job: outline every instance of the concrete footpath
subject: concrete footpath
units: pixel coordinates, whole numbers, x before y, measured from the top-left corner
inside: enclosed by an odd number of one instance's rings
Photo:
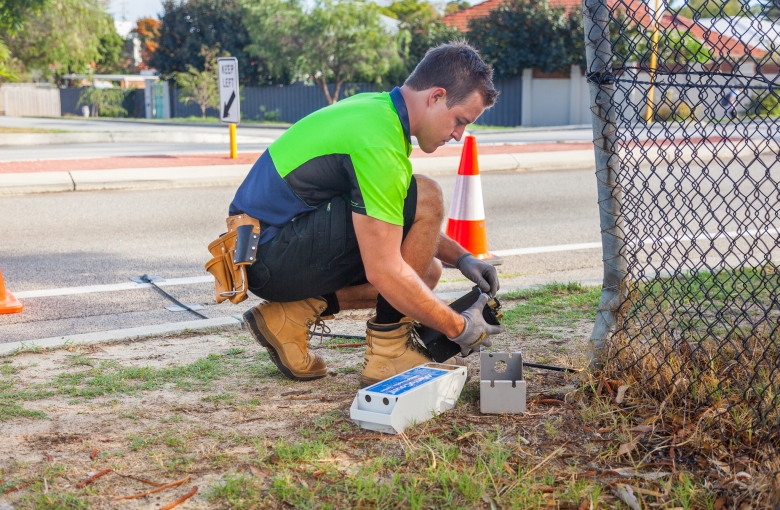
[[[7,162],[0,164],[0,195],[6,195],[51,192],[131,189],[145,189],[208,186],[236,186],[241,183],[261,153],[242,153],[234,161],[223,155],[153,156]],[[536,143],[485,145],[479,145],[480,172],[540,171],[595,168],[593,145],[589,142],[565,142],[561,143]],[[456,174],[460,159],[461,146],[444,146],[432,154],[424,154],[418,148],[413,151],[411,158],[413,172],[432,176]]]

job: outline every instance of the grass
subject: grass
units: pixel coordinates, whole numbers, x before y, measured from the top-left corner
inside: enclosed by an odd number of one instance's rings
[[[46,384],[25,384],[23,378],[13,377],[21,370],[7,363],[0,363],[0,422],[19,417],[43,419],[47,417],[44,411],[24,409],[23,403],[55,397],[66,398],[72,404],[101,397],[121,395],[137,395],[144,392],[167,388],[184,391],[199,391],[208,390],[211,384],[230,375],[259,379],[278,376],[278,372],[265,353],[258,356],[246,354],[246,349],[233,348],[222,354],[213,354],[186,365],[168,368],[142,367],[126,367],[114,361],[98,361],[83,355],[66,356],[66,363],[73,370],[57,374],[51,382]],[[235,403],[235,395],[224,393],[203,398],[206,402],[231,405]],[[136,420],[136,414],[131,410],[122,410],[121,417]]]
[[[6,134],[29,133],[65,133],[70,131],[55,129],[31,128],[20,128],[4,127],[0,126],[0,134]]]
[[[618,381],[595,374],[535,374],[529,380],[528,412],[522,416],[492,416],[479,414],[479,382],[471,379],[453,410],[407,430],[404,436],[385,436],[357,428],[348,417],[360,365],[346,364],[335,371],[339,375],[308,383],[291,383],[281,377],[260,349],[241,345],[180,366],[130,367],[77,352],[67,357],[62,371],[47,384],[25,386],[23,366],[0,361],[0,401],[16,405],[42,398],[74,402],[91,412],[100,409],[118,419],[101,418],[100,423],[116,424],[105,443],[97,442],[109,432],[88,429],[69,442],[31,443],[33,452],[50,452],[55,462],[15,460],[0,466],[0,491],[18,508],[111,508],[112,497],[144,491],[150,487],[113,473],[79,490],[75,485],[89,474],[106,468],[163,483],[191,474],[200,491],[191,506],[214,508],[345,508],[484,509],[495,508],[626,509],[620,488],[629,484],[641,508],[767,508],[769,492],[759,469],[749,461],[719,456],[717,451],[702,449],[690,459],[683,443],[690,438],[690,425],[675,407],[655,401],[653,408],[637,400],[642,389],[632,384],[622,405],[614,402]],[[519,338],[543,338],[562,327],[573,327],[593,320],[600,292],[574,284],[554,284],[506,296],[505,321]],[[161,492],[160,505],[169,502],[189,490],[189,485]],[[713,468],[716,461],[734,473],[745,470],[752,477],[750,483]],[[160,389],[174,390],[180,397],[160,403]],[[87,457],[93,447],[101,451],[94,460]],[[77,452],[66,462],[56,463],[69,452]],[[31,419],[10,415],[15,424]],[[636,447],[621,454],[627,443]]]
[[[511,333],[517,334],[534,335],[538,337],[552,337],[556,334],[554,328],[571,328],[583,321],[593,321],[595,317],[601,292],[599,287],[584,287],[576,282],[564,284],[554,283],[534,289],[518,291],[507,294],[503,299],[515,301],[514,305],[511,309],[504,311],[502,323],[506,324]]]

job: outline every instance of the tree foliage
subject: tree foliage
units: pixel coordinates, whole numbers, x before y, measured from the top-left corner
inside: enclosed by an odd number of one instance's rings
[[[582,64],[584,60],[584,36],[581,11],[573,9],[567,14],[564,8],[550,7],[547,0],[509,0],[485,17],[474,19],[470,22],[469,40],[479,48],[483,57],[492,64],[498,77],[518,75],[526,68],[538,69],[544,72],[550,72],[568,69],[571,64]]]
[[[195,0],[183,1],[165,0],[157,44],[149,64],[166,76],[174,76],[178,72],[188,72],[189,65],[204,71],[205,61],[200,49],[204,46],[211,48],[218,47],[238,59],[240,82],[244,85],[262,85],[279,82],[270,76],[264,61],[251,56],[245,49],[251,42],[244,20],[246,12],[239,0]]]
[[[748,15],[751,11],[750,5],[746,2],[739,0],[689,0],[676,12],[680,15],[690,19],[742,16]]]
[[[247,5],[249,14],[247,24],[252,41],[249,49],[256,57],[275,62],[272,72],[277,76],[286,74],[292,78],[302,78],[313,81],[322,91],[328,104],[338,101],[343,83],[362,79],[375,80],[387,72],[399,59],[396,41],[385,29],[380,20],[378,8],[375,4],[349,0],[337,1],[321,0],[308,12],[304,12],[297,0],[261,0]],[[333,93],[328,86],[333,84]]]
[[[86,73],[100,68],[104,70],[109,69],[118,62],[121,51],[121,39],[116,33],[112,17],[106,12],[100,0],[47,0],[39,14],[32,16],[13,34],[8,30],[0,36],[6,43],[22,74],[35,74],[44,77],[57,77],[67,73]]]
[[[37,15],[44,4],[48,0],[0,0],[0,31],[13,33],[19,30],[30,16]]]
[[[184,104],[197,103],[201,110],[202,118],[206,118],[206,109],[210,107],[219,109],[219,91],[217,61],[218,55],[218,48],[210,49],[204,45],[201,49],[201,55],[204,59],[204,70],[199,70],[192,65],[188,66],[187,72],[175,72],[175,80],[182,92],[180,98]]]
[[[140,40],[141,46],[141,63],[138,67],[141,69],[149,69],[152,57],[159,45],[160,30],[161,24],[157,19],[145,17],[137,20],[134,31]]]
[[[446,26],[443,22],[441,14],[429,2],[418,0],[396,0],[387,7],[383,8],[383,13],[399,20],[399,33],[398,42],[401,58],[400,64],[393,67],[387,77],[387,81],[396,84],[401,84],[422,59],[428,49],[463,37],[457,29]]]
[[[87,105],[91,107],[92,112],[91,116],[120,117],[127,115],[127,110],[121,106],[126,96],[126,91],[115,88],[104,88],[86,87],[81,90],[77,106]]]

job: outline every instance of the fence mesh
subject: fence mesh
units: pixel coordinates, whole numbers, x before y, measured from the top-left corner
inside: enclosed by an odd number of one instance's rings
[[[674,415],[665,426],[671,436],[645,450],[651,458],[697,465],[703,456],[719,458],[731,466],[735,459],[771,465],[780,445],[780,274],[778,270],[780,215],[780,167],[777,142],[780,122],[780,22],[775,21],[780,11],[773,3],[707,0],[669,5],[655,0],[584,0],[589,79],[591,84],[605,259],[605,296],[601,308],[610,327],[601,346],[596,330],[593,335],[607,376],[631,385],[637,410],[649,401],[656,405],[641,417],[674,409]]]

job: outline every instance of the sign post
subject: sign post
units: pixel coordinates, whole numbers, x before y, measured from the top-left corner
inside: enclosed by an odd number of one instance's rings
[[[218,59],[218,71],[220,102],[220,122],[229,124],[230,140],[230,155],[231,159],[237,158],[236,130],[236,126],[240,121],[239,77],[238,72],[237,58],[233,57],[224,57]]]

